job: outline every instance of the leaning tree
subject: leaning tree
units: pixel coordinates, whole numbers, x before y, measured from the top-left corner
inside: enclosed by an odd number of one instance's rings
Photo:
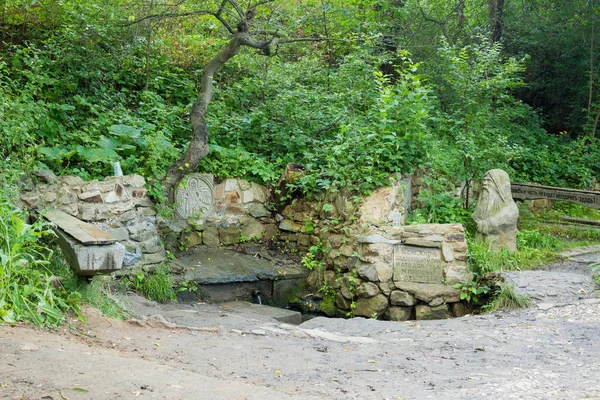
[[[251,48],[266,56],[273,56],[277,54],[280,45],[296,42],[308,41],[313,42],[319,41],[336,40],[331,38],[310,37],[290,38],[285,35],[278,26],[279,22],[274,16],[274,6],[275,0],[264,0],[250,1],[244,6],[236,0],[221,0],[216,2],[206,1],[200,3],[189,0],[181,0],[164,4],[161,12],[145,15],[132,22],[134,24],[147,20],[186,17],[198,15],[205,15],[214,17],[230,35],[227,43],[203,68],[199,94],[190,111],[190,119],[192,130],[192,135],[189,145],[181,157],[171,165],[162,181],[169,201],[174,202],[176,187],[185,175],[195,170],[199,163],[209,152],[209,132],[206,121],[206,116],[213,94],[213,78],[216,72],[226,63],[238,54],[243,46]],[[269,15],[269,21],[259,21],[260,15]],[[264,29],[268,25],[274,29]]]

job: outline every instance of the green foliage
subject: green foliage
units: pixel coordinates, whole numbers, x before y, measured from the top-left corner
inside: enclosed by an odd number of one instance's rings
[[[161,264],[147,275],[143,272],[140,271],[129,277],[122,278],[124,285],[134,290],[149,299],[160,303],[164,303],[176,300],[176,293],[174,289],[173,277],[170,269],[166,264]]]
[[[525,308],[529,305],[529,299],[526,297],[517,293],[513,285],[508,285],[504,284],[497,293],[494,293],[491,301],[482,307],[486,312],[493,312],[501,310],[511,310]]]
[[[557,258],[557,254],[553,250],[524,247],[519,248],[518,251],[511,253],[506,250],[499,251],[495,251],[490,248],[489,244],[474,240],[468,240],[469,260],[469,268],[476,274],[480,276],[486,273],[498,270],[517,270],[530,269],[543,263]]]
[[[481,301],[482,297],[486,295],[491,290],[487,285],[483,285],[478,281],[473,281],[468,283],[458,283],[454,285],[454,288],[460,289],[460,299],[469,302],[477,304]]]
[[[41,240],[52,235],[49,224],[39,221],[33,224],[28,224],[26,213],[14,207],[5,194],[0,194],[0,323],[14,323],[20,321],[28,321],[40,326],[58,326],[64,319],[67,312],[73,311],[82,318],[79,312],[81,295],[76,291],[67,293],[51,271],[52,263],[56,262],[54,254]]]

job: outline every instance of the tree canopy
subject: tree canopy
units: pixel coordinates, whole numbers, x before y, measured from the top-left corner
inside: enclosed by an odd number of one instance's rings
[[[505,168],[514,179],[570,187],[588,187],[600,171],[597,134],[600,109],[598,53],[598,6],[583,0],[569,2],[492,0],[484,1],[360,0],[256,1],[252,2],[180,0],[13,0],[0,2],[0,148],[4,156],[0,162],[7,178],[24,169],[41,167],[88,178],[111,174],[112,162],[118,160],[126,173],[138,172],[149,178],[155,196],[162,194],[161,179],[173,184],[187,171],[206,171],[220,178],[234,175],[273,185],[289,162],[303,164],[306,172],[294,186],[309,195],[344,189],[363,194],[386,183],[390,173],[427,170],[434,179],[431,186],[452,187],[491,168]],[[435,190],[428,200],[436,202]]]

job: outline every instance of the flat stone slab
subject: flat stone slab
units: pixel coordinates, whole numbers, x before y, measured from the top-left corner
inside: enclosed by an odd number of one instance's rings
[[[69,234],[79,242],[85,245],[97,245],[112,244],[116,242],[116,239],[110,234],[95,226],[80,220],[60,210],[49,210],[43,214],[46,219],[56,225],[65,232]]]
[[[303,278],[307,276],[308,270],[300,265],[291,264],[279,265],[270,261],[225,249],[197,247],[190,251],[177,256],[177,260],[185,269],[182,280],[192,280],[200,284],[224,284],[240,282],[255,282],[261,280],[277,280]]]
[[[221,307],[223,310],[234,311],[242,313],[251,313],[269,317],[283,323],[298,325],[302,323],[302,316],[300,312],[285,309],[250,303],[243,301],[234,301],[225,303]]]
[[[574,248],[560,253],[561,256],[566,257],[572,257],[590,254],[596,253],[600,253],[600,245],[590,245],[592,246],[587,246]]]

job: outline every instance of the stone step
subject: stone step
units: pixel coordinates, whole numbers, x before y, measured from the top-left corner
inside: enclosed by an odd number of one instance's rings
[[[181,281],[193,281],[198,287],[198,297],[211,302],[224,302],[238,300],[257,302],[257,297],[253,295],[256,291],[260,292],[263,303],[283,305],[287,303],[295,294],[304,287],[308,270],[302,266],[283,259],[268,260],[255,256],[240,253],[229,249],[200,247],[176,256],[177,261],[185,272],[176,280]],[[179,301],[186,302],[196,301],[196,293],[183,292],[178,295]]]
[[[286,309],[256,304],[244,301],[233,301],[224,303],[221,307],[226,310],[230,310],[246,314],[256,314],[273,318],[282,323],[293,324],[298,325],[302,323],[302,316],[300,312]]]

